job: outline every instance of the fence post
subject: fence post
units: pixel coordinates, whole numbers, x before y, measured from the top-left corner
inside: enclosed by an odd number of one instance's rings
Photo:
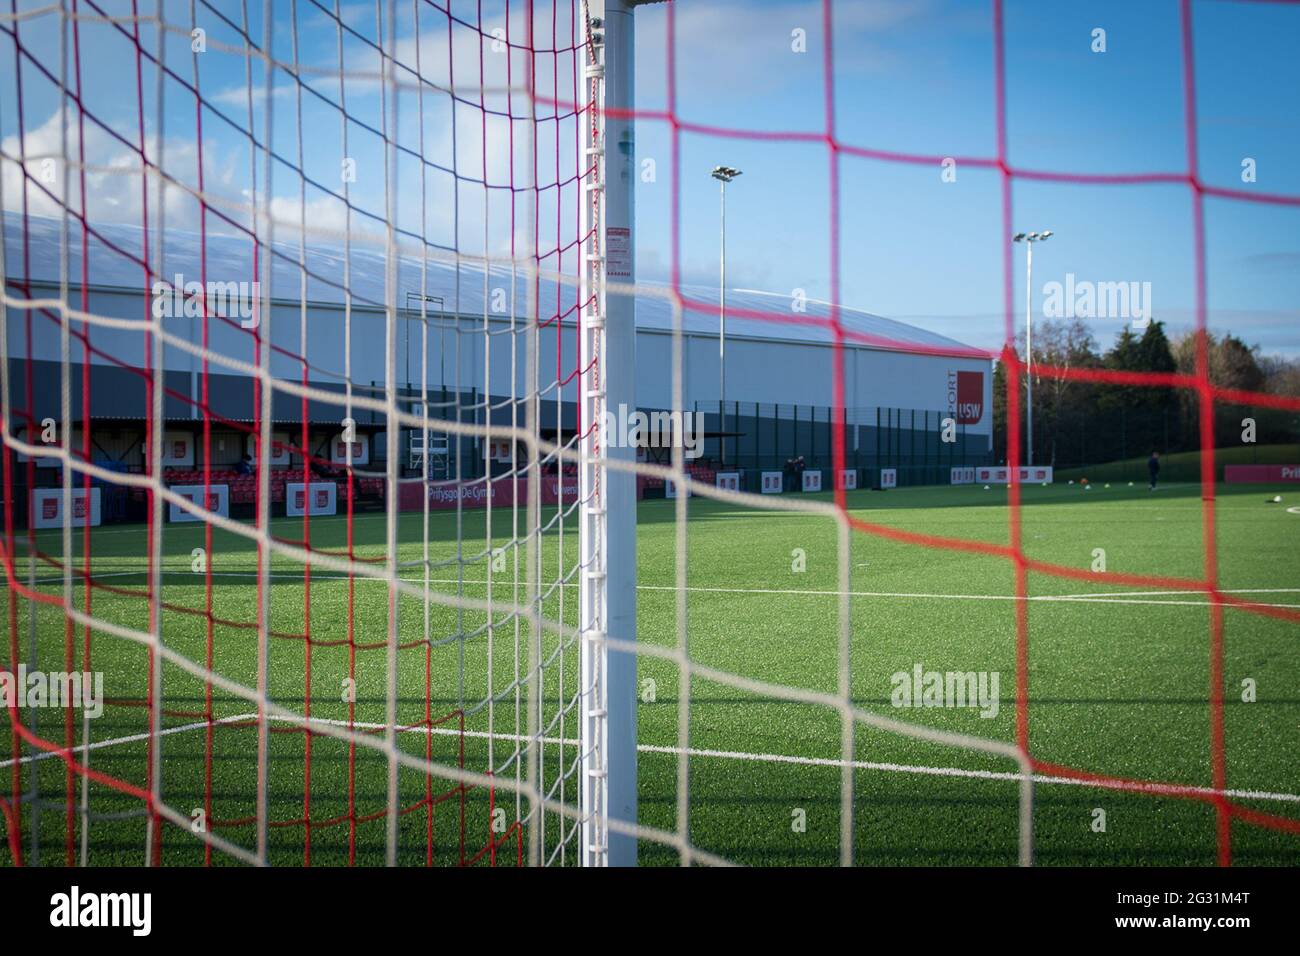
[[[780,403],[774,403],[774,415],[773,419],[774,425],[774,459],[779,465],[780,461],[780,456],[779,411]]]
[[[893,409],[891,417],[891,436],[893,440],[893,448],[891,465],[897,467],[901,458],[901,409]]]
[[[816,428],[817,424],[816,419],[816,406],[810,404],[810,450],[809,457],[815,463],[817,460]]]

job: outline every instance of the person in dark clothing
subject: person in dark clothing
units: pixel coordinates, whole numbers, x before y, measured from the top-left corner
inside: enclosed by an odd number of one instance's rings
[[[1147,464],[1149,475],[1149,490],[1155,490],[1157,485],[1158,476],[1160,469],[1159,452],[1153,450]]]
[[[245,454],[240,461],[236,465],[234,471],[239,475],[251,475],[254,473],[253,462],[250,455]]]

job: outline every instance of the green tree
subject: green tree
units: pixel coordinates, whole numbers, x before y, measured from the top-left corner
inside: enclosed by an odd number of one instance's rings
[[[1268,383],[1268,376],[1260,360],[1258,346],[1249,346],[1240,338],[1230,333],[1220,336],[1206,332],[1206,347],[1208,371],[1211,383],[1227,390],[1264,391]],[[1180,398],[1180,417],[1185,447],[1198,449],[1201,445],[1199,431],[1199,395],[1194,389],[1183,389]],[[1243,408],[1220,402],[1215,407],[1216,445],[1236,441]],[[1189,331],[1175,339],[1172,349],[1178,372],[1189,375],[1197,375],[1197,333]]]
[[[1230,333],[1221,337],[1206,332],[1207,354],[1210,382],[1222,388],[1258,391],[1266,386],[1267,377],[1260,363],[1258,346],[1249,346],[1241,339]],[[1195,331],[1188,331],[1175,340],[1172,347],[1176,370],[1187,375],[1197,375],[1197,337]]]
[[[1051,464],[1081,454],[1080,440],[1087,432],[1086,418],[1095,401],[1096,384],[1059,375],[1045,374],[1037,372],[1034,377],[1036,458],[1041,462]],[[1047,320],[1035,329],[1034,358],[1036,370],[1040,367],[1067,369],[1100,367],[1101,359],[1091,329],[1083,320]]]
[[[1141,341],[1129,325],[1125,325],[1117,336],[1114,344],[1103,356],[1103,367],[1109,370],[1128,372],[1140,372],[1146,370],[1144,366],[1145,358],[1141,346]],[[1109,412],[1131,408],[1140,401],[1138,387],[1122,384],[1108,384],[1099,389],[1098,407]]]

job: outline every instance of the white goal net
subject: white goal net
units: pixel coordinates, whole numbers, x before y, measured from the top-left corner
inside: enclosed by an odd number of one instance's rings
[[[727,851],[697,845],[692,706],[704,689],[792,707],[834,725],[836,861],[854,863],[857,735],[863,727],[988,754],[1018,778],[1017,856],[1030,859],[1032,795],[1027,757],[1014,745],[884,718],[854,701],[850,651],[850,523],[838,499],[776,500],[729,483],[726,466],[687,457],[681,416],[694,408],[683,358],[683,296],[675,287],[637,286],[633,264],[632,9],[623,3],[282,0],[70,0],[16,5],[0,15],[0,151],[6,621],[0,655],[9,674],[45,674],[82,698],[45,708],[7,702],[6,863],[40,864],[289,864],[526,865],[631,863],[649,847],[678,863],[726,863]],[[831,535],[837,608],[811,626],[835,662],[826,687],[744,676],[693,649],[690,601],[698,499],[806,515]],[[663,458],[641,453],[620,427],[636,407],[633,299],[652,301],[671,316],[662,376],[672,390]],[[667,532],[641,542],[653,568],[637,577],[637,502],[646,492],[675,497],[654,513]],[[651,701],[659,710],[665,740],[638,737],[637,712]],[[638,743],[645,758],[657,801],[638,809]]]

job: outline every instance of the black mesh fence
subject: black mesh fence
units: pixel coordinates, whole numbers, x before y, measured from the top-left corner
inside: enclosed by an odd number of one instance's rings
[[[1201,440],[1198,406],[1190,394],[1183,399],[1154,407],[1097,402],[1090,406],[1078,406],[1058,415],[1036,412],[1034,424],[1034,462],[1054,466],[1059,471],[1084,473],[1104,468],[1108,478],[1145,479],[1147,459],[1154,450],[1162,455],[1161,479],[1167,481],[1199,481]],[[1300,414],[1290,410],[1217,403],[1213,410],[1216,478],[1222,481],[1225,464],[1300,464]],[[1006,436],[1004,427],[995,428],[993,456],[1000,462],[1006,458]]]
[[[949,413],[938,410],[883,407],[836,409],[826,406],[775,403],[729,402],[720,410],[718,402],[696,403],[693,410],[701,419],[704,436],[703,458],[721,470],[743,472],[742,488],[757,491],[762,472],[784,472],[791,461],[801,459],[804,471],[822,471],[823,488],[832,487],[834,416],[840,415],[845,429],[845,468],[857,471],[858,488],[878,486],[880,468],[895,468],[899,485],[948,484],[952,468],[991,464],[990,435],[952,420]]]

